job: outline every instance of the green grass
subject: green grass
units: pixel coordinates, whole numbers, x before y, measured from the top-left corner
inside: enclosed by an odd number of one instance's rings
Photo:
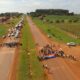
[[[35,46],[32,36],[32,34],[31,34],[29,26],[25,18],[24,25],[24,26],[22,30],[22,37],[21,41],[23,45],[22,45],[19,57],[19,62],[17,68],[17,80],[43,80],[44,79],[44,75],[42,67],[40,63],[37,58],[36,53]],[[30,55],[27,54],[30,53]],[[30,73],[31,71],[32,75]]]
[[[72,24],[68,23],[63,23],[55,24],[56,23],[52,24],[59,28],[67,32],[72,34],[73,35],[77,37],[80,37],[80,23],[70,23]]]
[[[4,24],[0,24],[0,37],[5,34],[6,34],[7,30],[7,28]]]
[[[56,15],[49,15],[44,18],[47,19],[48,19],[52,21],[57,20],[67,20],[76,19],[80,19],[80,15],[70,16],[62,15],[64,16]]]
[[[49,21],[53,21],[53,24],[51,24],[63,30],[65,30],[65,31],[70,33],[76,36],[76,37],[80,37],[80,15],[75,16],[77,15],[74,16],[60,16],[54,15],[51,15],[47,16],[43,19],[48,19]],[[69,22],[69,20],[76,20],[74,19],[79,19],[79,21],[77,22]],[[64,20],[64,22],[56,23],[55,21],[58,20]],[[49,24],[50,24],[50,23],[49,22]]]
[[[45,23],[37,18],[33,18],[33,20],[36,24],[44,33],[48,35],[48,34],[52,36],[52,39],[62,42],[66,43],[67,42],[73,42],[80,43],[80,40],[78,39],[76,39],[68,35],[62,30],[54,25],[53,24]]]

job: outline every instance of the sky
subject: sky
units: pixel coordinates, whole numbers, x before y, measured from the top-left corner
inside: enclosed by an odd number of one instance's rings
[[[80,0],[0,0],[0,13],[9,12],[21,12],[25,13],[35,11],[37,9],[67,9],[71,12],[80,13]]]

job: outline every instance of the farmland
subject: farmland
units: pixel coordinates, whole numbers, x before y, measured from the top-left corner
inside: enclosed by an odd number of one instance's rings
[[[5,25],[1,24],[0,25],[0,37],[5,34],[7,30]]]
[[[44,18],[50,21],[53,21],[53,25],[61,29],[74,35],[75,36],[80,37],[80,16],[76,15],[72,16],[47,16]],[[56,21],[59,20],[59,22],[58,23],[54,21]],[[78,21],[75,21],[76,20]],[[62,21],[64,22],[61,22]]]
[[[57,20],[63,20],[61,19],[67,20],[76,19],[80,19],[80,16],[78,15],[71,16],[63,15],[62,16],[56,15],[49,15],[44,18],[47,19],[48,19],[52,21]]]
[[[53,39],[58,40],[56,41],[67,42],[71,42],[71,41],[75,42],[80,43],[80,40],[75,38],[76,37],[72,37],[75,36],[79,37],[80,27],[80,23],[79,22],[73,23],[75,22],[69,23],[71,22],[66,22],[70,19],[75,19],[75,17],[75,16],[54,16],[50,15],[52,16],[46,16],[44,19],[49,21],[45,22],[44,21],[39,19],[40,18],[33,18],[33,21],[37,24],[40,29],[43,29],[41,30],[47,34],[47,35],[51,35]],[[51,21],[62,20],[60,19],[65,19],[65,22],[56,23],[56,22],[51,23]],[[80,18],[78,17],[76,17],[76,18]]]

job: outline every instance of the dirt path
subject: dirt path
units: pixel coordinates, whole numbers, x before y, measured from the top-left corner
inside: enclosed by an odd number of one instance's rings
[[[17,48],[9,48],[5,46],[6,47],[1,47],[0,50],[0,80],[10,80],[8,79],[9,77],[9,76],[12,64],[14,60],[14,56],[16,49]],[[16,41],[12,38],[13,39],[8,38],[3,41],[5,42],[11,42]],[[17,41],[18,41],[18,40],[17,39]]]
[[[61,58],[54,58],[56,59],[51,59],[43,62],[43,64],[47,64],[49,68],[51,73],[49,73],[52,77],[52,79],[50,80],[80,80],[80,77],[76,74],[74,72],[74,70],[73,72],[71,68],[73,67],[68,65],[69,64],[73,64],[71,63],[66,63],[68,62]],[[39,47],[42,47],[47,44],[51,44],[50,43],[47,38],[43,35],[37,27],[35,24],[34,26],[34,24],[30,18],[31,17],[27,17],[27,20],[30,26],[30,28],[35,40],[35,42],[39,44]],[[72,69],[78,70],[76,69],[75,68],[78,68],[76,67],[74,68]],[[80,69],[79,68],[79,70],[80,70]]]

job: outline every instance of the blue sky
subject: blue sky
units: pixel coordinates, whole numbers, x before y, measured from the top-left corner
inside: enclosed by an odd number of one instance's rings
[[[0,0],[0,13],[3,12],[15,12],[13,11],[18,12],[16,11],[21,12],[27,13],[26,12],[34,11],[36,9],[46,9],[44,8],[49,9],[56,9],[54,8],[59,9],[66,9],[70,10],[70,12],[80,13],[80,0]]]

